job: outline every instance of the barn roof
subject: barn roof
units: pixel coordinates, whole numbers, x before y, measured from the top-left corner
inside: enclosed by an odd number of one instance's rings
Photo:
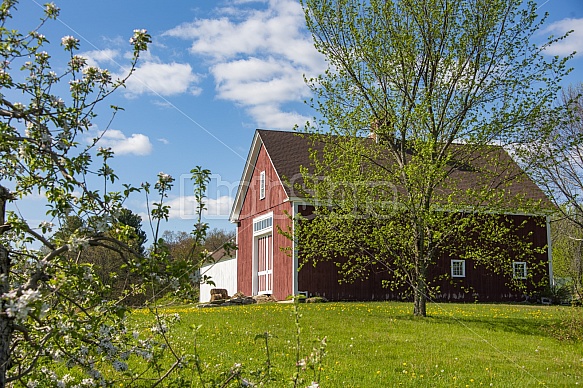
[[[294,184],[301,184],[303,180],[300,171],[300,166],[309,168],[312,164],[311,156],[311,150],[324,150],[323,142],[314,141],[309,135],[297,132],[257,129],[255,134],[232,211],[230,218],[233,222],[237,220],[253,171],[261,145],[264,146],[289,200],[298,200],[303,196],[294,189]],[[488,183],[492,188],[503,187],[511,197],[518,197],[538,204],[541,209],[552,210],[554,206],[545,194],[524,172],[503,148],[498,146],[482,147],[480,153],[475,152],[470,156],[471,168],[464,166],[453,168],[448,180],[455,183],[455,188],[462,191],[484,184],[483,178],[484,171],[495,172],[498,178],[494,181]],[[462,144],[452,145],[462,152],[466,147]],[[447,195],[447,183],[439,190]],[[504,166],[504,171],[493,171],[500,168]]]

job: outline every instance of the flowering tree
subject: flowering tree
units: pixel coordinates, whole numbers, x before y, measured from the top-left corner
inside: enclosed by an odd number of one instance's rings
[[[6,0],[0,6],[0,196],[0,388],[16,381],[25,386],[104,386],[120,379],[133,383],[138,379],[148,379],[148,385],[156,385],[183,361],[183,357],[172,351],[174,362],[165,371],[156,359],[163,352],[172,350],[165,336],[165,329],[172,318],[156,315],[156,326],[147,337],[131,332],[126,325],[126,310],[119,301],[103,298],[107,290],[90,263],[79,260],[78,253],[89,247],[100,247],[107,250],[143,279],[142,285],[156,285],[151,289],[182,288],[192,284],[193,269],[184,263],[166,264],[166,253],[155,244],[149,258],[143,255],[136,229],[123,222],[127,212],[122,205],[131,192],[151,190],[147,184],[140,188],[124,185],[115,191],[117,177],[109,164],[113,154],[110,149],[99,148],[99,137],[86,146],[82,142],[96,117],[97,105],[122,86],[135,68],[141,52],[147,49],[150,37],[145,30],[135,30],[130,42],[133,52],[128,73],[124,78],[116,79],[106,70],[88,65],[86,59],[78,55],[79,41],[71,36],[62,37],[61,44],[70,57],[66,68],[60,75],[53,71],[50,54],[42,50],[49,40],[39,32],[46,21],[58,17],[59,9],[52,3],[46,5],[39,27],[24,34],[8,27],[17,1]],[[50,234],[53,224],[49,222],[33,225],[9,209],[11,202],[34,193],[46,196],[49,209],[47,213],[51,221],[63,221],[70,216],[77,218],[80,225],[66,233]],[[158,231],[160,222],[168,218],[168,207],[164,202],[173,180],[169,175],[160,173],[154,188],[161,199],[153,205],[151,222]],[[209,172],[198,168],[192,171],[199,192],[204,194]],[[129,371],[127,360],[132,355],[147,361],[140,371]],[[75,369],[71,375],[53,370],[56,364]],[[56,93],[68,84],[68,93],[64,99]],[[196,233],[204,233],[207,229],[198,227]],[[118,110],[113,106],[112,120]]]

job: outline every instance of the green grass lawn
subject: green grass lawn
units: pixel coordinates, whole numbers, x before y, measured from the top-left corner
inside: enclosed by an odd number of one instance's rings
[[[525,387],[538,385],[567,386],[583,383],[583,344],[580,338],[583,310],[579,308],[528,305],[474,304],[429,304],[427,318],[412,317],[412,304],[392,302],[300,304],[302,357],[309,355],[316,340],[327,336],[327,354],[323,362],[320,382],[322,387],[380,387],[403,386],[436,387],[468,386]],[[257,305],[204,309],[188,306],[165,308],[163,312],[181,314],[181,321],[171,331],[172,339],[180,350],[192,352],[195,335],[191,325],[202,325],[197,335],[198,351],[209,376],[228,369],[239,362],[246,373],[262,368],[266,360],[264,340],[256,340],[256,335],[268,331],[272,336],[269,345],[274,374],[283,379],[291,378],[296,368],[296,330],[293,304],[265,304]],[[139,310],[133,314],[137,324],[147,333],[150,316]],[[190,367],[181,371],[188,379],[196,377]],[[305,377],[310,382],[312,377],[307,370]]]

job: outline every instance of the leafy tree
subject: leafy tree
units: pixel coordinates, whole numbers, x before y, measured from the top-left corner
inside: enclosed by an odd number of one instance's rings
[[[197,242],[195,234],[182,231],[165,231],[162,235],[161,241],[163,246],[167,250],[170,260],[175,260],[181,262],[188,262],[197,267],[200,267],[210,260],[216,260],[223,255],[228,255],[236,249],[234,244],[235,238],[235,232],[214,228],[206,233],[203,241]],[[200,290],[199,286],[201,282],[206,283],[215,284],[205,273],[200,273],[199,279],[195,279],[196,287],[196,294],[178,295],[185,300],[197,300]]]
[[[140,277],[128,267],[128,259],[123,259],[112,253],[110,249],[100,246],[88,246],[77,252],[68,252],[64,254],[70,260],[74,260],[80,263],[86,263],[91,265],[93,270],[100,280],[107,287],[102,296],[105,300],[118,300],[123,297],[123,304],[140,305],[145,301]],[[128,209],[121,209],[117,222],[109,226],[103,232],[107,237],[116,238],[116,229],[130,226],[126,241],[129,247],[142,255],[146,254],[144,244],[147,238],[146,234],[141,228],[141,217],[137,215]],[[85,222],[79,216],[67,215],[59,228],[52,237],[52,242],[66,241],[70,235],[82,232],[86,227]]]
[[[110,386],[116,381],[128,386],[157,386],[187,360],[187,356],[174,348],[167,335],[168,326],[175,318],[164,316],[151,309],[155,324],[149,334],[133,333],[127,322],[127,308],[120,304],[120,298],[109,300],[103,298],[110,291],[96,271],[96,266],[83,260],[84,254],[95,252],[122,263],[149,289],[158,291],[162,288],[187,289],[195,286],[190,274],[196,273],[196,267],[181,261],[171,261],[156,239],[149,257],[143,255],[144,236],[139,227],[140,219],[124,209],[124,201],[132,193],[141,191],[149,197],[151,188],[148,183],[139,188],[120,184],[109,163],[113,155],[111,149],[99,148],[99,137],[86,146],[85,139],[96,118],[100,104],[125,83],[136,67],[141,52],[147,49],[150,37],[145,30],[135,30],[130,42],[132,54],[126,77],[115,80],[108,71],[87,65],[86,59],[78,55],[79,41],[71,36],[62,37],[61,44],[70,59],[65,66],[52,66],[53,57],[44,50],[49,40],[39,31],[46,22],[57,17],[60,10],[52,3],[47,4],[38,27],[24,34],[9,25],[18,2],[7,0],[0,5],[0,174],[0,388],[18,383],[23,386]],[[62,228],[53,234],[53,222],[42,222],[38,227],[10,210],[11,203],[34,193],[46,196],[49,221],[61,221]],[[161,222],[168,219],[169,209],[165,202],[174,180],[170,175],[160,173],[153,189],[158,198],[154,203],[149,220],[157,231]],[[197,168],[191,171],[200,212],[204,209],[204,195],[210,171]],[[197,243],[203,240],[208,227],[199,220],[195,233]],[[127,361],[129,357],[145,361],[131,370]],[[78,373],[74,377],[66,372],[73,367]],[[174,361],[169,367],[162,363],[162,359]],[[113,106],[111,120],[119,109]]]
[[[562,114],[553,124],[548,131],[541,130],[538,137],[524,147],[519,149],[519,153],[534,179],[542,186],[557,205],[562,215],[583,228],[583,204],[580,198],[583,193],[583,150],[581,146],[583,142],[583,83],[568,88],[561,94],[559,104]]]
[[[393,274],[397,286],[406,284],[413,294],[415,315],[426,315],[426,300],[432,289],[429,271],[441,254],[473,259],[479,265],[512,278],[511,257],[525,257],[543,250],[528,239],[508,239],[525,225],[504,216],[484,217],[483,211],[535,211],[534,206],[513,195],[513,186],[522,178],[500,147],[520,144],[537,124],[548,125],[558,114],[550,105],[559,88],[561,77],[568,73],[566,58],[544,59],[543,50],[562,37],[549,39],[542,47],[528,43],[544,21],[537,18],[535,2],[487,0],[370,0],[302,0],[306,21],[317,48],[326,58],[330,68],[323,74],[307,81],[317,97],[311,104],[320,114],[318,125],[306,128],[315,142],[312,168],[303,170],[306,193],[317,207],[316,218],[297,229],[303,237],[298,248],[306,260],[346,258],[340,269],[347,277],[363,277],[373,267],[380,266]],[[463,187],[463,171],[477,171],[481,178],[470,187]],[[363,139],[371,132],[375,141]]]
[[[231,243],[234,241],[235,235],[234,231],[228,231],[221,229],[215,228],[207,232],[203,243],[199,247],[195,242],[195,237],[188,233],[183,231],[165,231],[162,235],[162,239],[168,248],[171,257],[178,259],[191,260],[198,257],[202,250],[212,253],[224,247],[226,243]],[[193,252],[193,247],[196,246],[199,252]]]
[[[574,296],[579,300],[583,300],[583,230],[578,223],[572,221],[571,217],[555,220],[552,224],[553,271],[553,272],[558,289],[567,285],[572,291]]]
[[[209,231],[205,239],[204,246],[206,250],[212,253],[224,247],[225,243],[229,242],[234,243],[236,234],[234,230],[227,230],[215,228]]]
[[[67,252],[78,252],[89,246],[104,246],[121,256],[132,251],[128,244],[129,228],[122,228],[114,238],[103,233],[116,219],[125,198],[133,189],[126,186],[124,192],[90,190],[87,176],[93,173],[103,182],[113,183],[116,178],[106,161],[113,155],[106,149],[97,149],[98,138],[86,148],[77,140],[86,133],[92,124],[98,104],[123,85],[127,78],[114,80],[108,71],[88,66],[84,58],[76,54],[80,42],[72,36],[62,37],[61,44],[69,56],[69,63],[60,75],[51,67],[51,56],[41,48],[49,41],[39,30],[45,22],[58,16],[59,10],[53,3],[47,4],[38,28],[25,34],[10,28],[9,23],[16,8],[16,1],[4,1],[0,7],[0,83],[2,90],[0,101],[0,276],[1,311],[0,316],[0,387],[17,380],[26,385],[28,381],[46,381],[40,385],[50,384],[54,371],[40,367],[57,358],[82,367],[96,383],[105,381],[94,358],[100,350],[96,343],[109,344],[117,351],[111,353],[110,363],[115,360],[122,348],[112,344],[124,343],[119,335],[123,325],[123,308],[113,303],[101,303],[102,285],[90,266],[71,259]],[[9,203],[34,192],[46,196],[50,208],[48,215],[55,220],[74,215],[73,221],[85,227],[80,228],[69,224],[70,231],[53,240],[50,234],[52,225],[46,221],[36,227],[12,212],[6,210]],[[133,71],[141,52],[147,48],[150,38],[145,30],[136,30],[130,41],[133,51],[128,77]],[[54,92],[67,82],[69,93],[65,101]],[[94,157],[103,161],[101,169],[92,170]],[[88,347],[92,349],[81,356],[77,351]],[[42,250],[35,249],[34,241],[42,245]]]
[[[558,108],[562,113],[547,129],[542,125],[538,125],[539,130],[536,137],[523,147],[519,147],[516,152],[534,180],[538,182],[555,204],[559,217],[553,223],[553,266],[557,277],[571,279],[576,295],[582,297],[581,284],[582,259],[581,252],[581,232],[583,228],[583,205],[581,198],[583,191],[583,115],[583,82],[565,89],[558,98]]]
[[[134,213],[131,210],[123,208],[120,212],[117,218],[118,223],[122,225],[129,226],[133,228],[135,235],[135,244],[137,245],[134,249],[143,255],[145,252],[145,244],[147,240],[146,232],[142,230],[142,218],[138,215]]]

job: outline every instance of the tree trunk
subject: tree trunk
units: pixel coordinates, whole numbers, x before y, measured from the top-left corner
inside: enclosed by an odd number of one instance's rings
[[[417,248],[415,261],[416,263],[416,276],[414,288],[414,316],[418,316],[425,317],[426,315],[427,275],[427,267],[425,259],[425,240],[426,236],[424,223],[420,219],[416,219],[418,233],[417,234]]]
[[[417,283],[414,289],[414,315],[417,316],[426,317],[426,290],[425,276],[421,276],[417,279]]]
[[[5,307],[3,301],[0,316],[0,388],[4,388],[6,384],[7,373],[10,367],[10,348],[12,333],[12,319],[5,314]],[[4,246],[0,245],[0,275],[2,278],[0,288],[0,295],[8,292],[8,274],[10,265],[8,252]]]
[[[7,373],[10,367],[10,348],[13,329],[12,326],[12,319],[5,314],[5,302],[1,302],[0,317],[0,388],[5,388],[7,381]],[[4,246],[0,244],[0,295],[7,293],[9,291],[10,259],[8,250]],[[11,197],[10,192],[5,188],[0,185],[0,235],[9,228],[5,226],[5,215],[6,203]]]

